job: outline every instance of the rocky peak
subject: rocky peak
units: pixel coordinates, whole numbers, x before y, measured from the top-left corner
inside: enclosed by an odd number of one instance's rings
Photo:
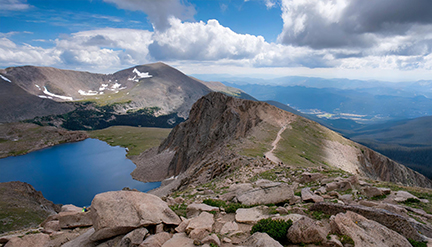
[[[177,150],[170,164],[168,174],[169,176],[176,175],[199,163],[205,155],[223,148],[231,141],[244,138],[250,134],[251,130],[264,122],[270,122],[271,124],[280,128],[284,125],[288,124],[295,116],[292,114],[279,109],[266,103],[239,99],[227,96],[221,93],[213,92],[199,99],[192,107],[188,121],[182,123],[175,127],[168,137],[159,148],[159,153],[168,150]]]

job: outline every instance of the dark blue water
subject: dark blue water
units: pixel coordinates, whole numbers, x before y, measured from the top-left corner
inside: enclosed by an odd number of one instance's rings
[[[113,147],[102,141],[94,139],[87,139],[81,142],[64,144],[37,151],[21,156],[0,159],[0,182],[17,181],[27,182],[35,188],[43,193],[44,197],[56,203],[67,204],[73,204],[79,206],[90,205],[93,198],[96,194],[108,191],[120,190],[125,187],[134,188],[144,192],[156,188],[160,186],[160,182],[150,183],[143,183],[132,179],[130,174],[136,166],[130,160],[125,157],[126,153],[125,149],[121,147]]]

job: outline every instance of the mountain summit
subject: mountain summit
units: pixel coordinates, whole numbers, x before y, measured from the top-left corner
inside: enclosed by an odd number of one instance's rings
[[[432,182],[422,175],[392,160],[361,145],[351,141],[317,123],[277,108],[266,103],[233,98],[220,93],[210,93],[197,101],[193,106],[187,121],[176,126],[165,141],[156,149],[149,150],[134,159],[134,163],[138,164],[137,168],[132,174],[134,178],[143,181],[155,181],[165,178],[178,176],[177,186],[189,184],[207,182],[220,174],[228,172],[238,166],[244,166],[252,162],[260,162],[264,166],[270,163],[276,164],[281,162],[285,165],[296,167],[337,168],[361,176],[377,180],[388,181],[413,186],[432,187]],[[148,170],[157,170],[157,173],[149,173]],[[266,159],[261,158],[266,154]]]

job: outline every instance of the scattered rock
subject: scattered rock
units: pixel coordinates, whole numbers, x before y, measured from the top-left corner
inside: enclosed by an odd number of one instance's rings
[[[91,236],[95,231],[94,227],[87,230],[87,231],[76,238],[62,245],[62,247],[78,247],[76,246],[85,247],[91,247],[95,246],[93,242],[90,239]]]
[[[176,233],[178,234],[174,234],[172,238],[163,244],[162,247],[195,247],[194,242],[192,239],[188,238],[186,234],[184,233]]]
[[[121,240],[119,247],[134,247],[138,246],[143,242],[145,238],[148,233],[148,230],[145,228],[140,228],[136,229],[124,236]]]
[[[167,204],[158,197],[153,195],[139,192],[129,191],[114,191],[96,195],[92,202],[92,212],[91,214],[94,225],[95,231],[91,238],[94,241],[100,240],[126,233],[136,228],[143,226],[156,225],[162,223],[170,225],[176,225],[180,224],[181,220],[168,206]]]
[[[321,202],[325,200],[321,197],[321,196],[313,194],[310,188],[303,188],[301,191],[301,195],[302,201],[307,202]]]
[[[170,234],[166,232],[162,232],[154,235],[151,235],[144,240],[139,246],[140,247],[160,247],[166,242],[171,239],[171,235]]]
[[[264,233],[256,232],[242,243],[242,245],[254,247],[283,247],[281,244],[272,238],[266,233]]]
[[[222,226],[222,227],[220,231],[220,234],[224,235],[227,234],[237,231],[239,228],[238,224],[235,222],[228,222],[226,223]]]
[[[326,240],[326,242],[324,244],[325,247],[344,247],[344,246],[341,242],[336,235],[329,235],[330,238]]]
[[[306,216],[298,214],[292,214],[294,213],[282,216],[273,217],[272,219],[279,220],[277,219],[281,219],[285,221],[290,220],[294,223]]]
[[[403,202],[410,198],[414,199],[418,199],[419,201],[419,198],[415,196],[408,192],[404,191],[397,191],[392,193],[391,193],[393,200],[397,202]]]
[[[340,213],[335,216],[332,216],[330,223],[332,229],[332,233],[335,233],[349,236],[354,242],[356,247],[357,246],[373,247],[380,246],[405,247],[412,245],[407,241],[407,239],[396,232],[372,220],[369,220],[362,216],[350,211],[345,212],[347,213]]]
[[[287,237],[291,242],[296,243],[313,243],[324,242],[329,231],[329,230],[325,229],[321,222],[312,220],[311,218],[303,217],[294,223],[288,230]]]
[[[191,204],[187,206],[187,216],[188,218],[192,218],[197,216],[202,212],[219,212],[219,208],[217,207],[213,207],[206,204]]]
[[[263,206],[256,206],[258,207],[248,208],[241,208],[237,209],[235,217],[236,222],[240,223],[251,224],[255,224],[260,220],[265,218],[269,218],[271,216],[263,214],[263,210],[266,208]]]
[[[283,207],[278,207],[277,209],[276,207],[276,212],[280,213],[278,214],[284,215],[289,213],[287,209]]]
[[[14,237],[12,238],[6,243],[5,247],[22,247],[26,246],[37,247],[45,247],[46,245],[50,240],[50,239],[49,235],[41,233],[37,233],[39,234],[32,234],[26,235],[22,237]]]
[[[277,183],[269,181],[257,181],[256,184],[259,187],[250,190],[239,193],[237,193],[236,197],[239,202],[246,205],[269,204],[273,203],[274,204],[281,203],[289,200],[295,195],[291,186],[285,183]]]
[[[367,187],[363,189],[363,193],[366,197],[371,198],[375,196],[382,196],[384,195],[384,191],[381,190],[375,187]]]
[[[212,232],[214,222],[214,218],[212,214],[206,212],[202,212],[199,216],[192,219],[190,221],[186,229],[186,232],[188,232],[190,238],[200,240],[207,236],[210,232]]]
[[[52,220],[54,221],[50,221],[44,224],[43,229],[44,232],[49,234],[57,231],[60,231],[61,229],[60,225],[58,220]]]
[[[68,205],[64,205],[61,207],[61,211],[59,212],[82,212],[82,208],[76,206],[71,204],[66,204]]]
[[[215,245],[220,246],[221,244],[219,237],[215,234],[212,234],[208,236],[203,239],[202,238],[202,243],[207,244],[217,244]]]
[[[190,219],[184,219],[179,225],[179,226],[175,228],[175,231],[179,233],[181,233],[185,232],[188,225],[189,225]]]
[[[67,212],[60,212],[58,215],[59,224],[61,228],[72,228],[81,227],[92,226],[93,224],[89,212],[71,211]]]
[[[312,173],[306,172],[302,174],[300,179],[299,182],[302,183],[308,183],[313,182],[325,176],[321,173]]]

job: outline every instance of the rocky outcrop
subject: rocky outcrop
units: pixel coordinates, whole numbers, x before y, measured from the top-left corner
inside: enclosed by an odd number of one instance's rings
[[[276,204],[285,202],[290,200],[294,196],[293,187],[285,183],[277,183],[269,181],[257,181],[257,183],[253,183],[256,187],[246,191],[239,192],[236,197],[239,202],[246,205],[272,204]]]
[[[282,245],[278,242],[272,238],[266,233],[262,233],[258,232],[256,233],[255,233],[251,236],[244,242],[242,244],[247,246],[258,247],[282,247]]]
[[[95,232],[91,237],[92,241],[100,240],[123,234],[142,226],[146,226],[155,225],[163,223],[167,225],[176,225],[180,224],[181,220],[167,205],[167,204],[158,197],[148,194],[131,191],[117,191],[113,192],[108,192],[96,195],[92,202],[91,209],[91,215]]]
[[[372,220],[369,220],[362,216],[347,210],[347,213],[340,213],[332,217],[330,223],[333,233],[349,236],[354,242],[356,246],[372,247],[379,246],[406,247],[411,245],[406,238],[394,231]]]
[[[358,214],[366,218],[377,222],[385,226],[390,229],[395,231],[408,239],[412,239],[418,241],[424,241],[425,237],[418,232],[417,228],[423,227],[420,223],[414,222],[405,217],[395,213],[386,210],[367,207],[359,205],[344,205],[324,202],[320,202],[315,204],[308,209],[315,211],[323,212],[330,215],[335,215],[339,213],[344,213],[350,211]],[[431,235],[426,237],[432,237]],[[425,234],[424,230],[422,233]]]

